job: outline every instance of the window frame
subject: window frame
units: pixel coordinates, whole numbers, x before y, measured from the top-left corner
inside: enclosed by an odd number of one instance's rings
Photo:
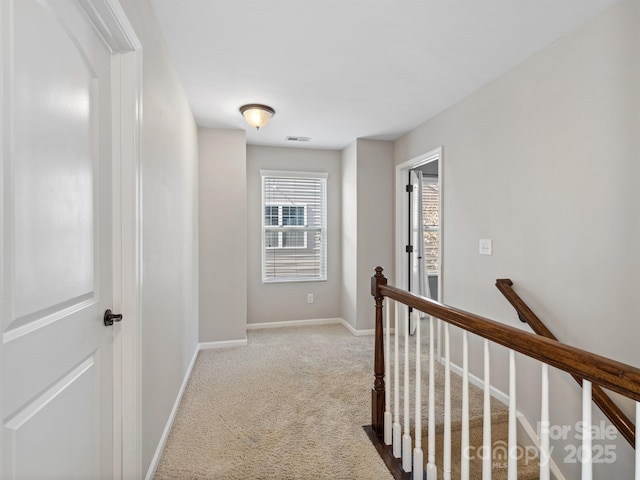
[[[303,203],[284,204],[280,203],[265,203],[263,198],[263,239],[265,249],[295,249],[300,248],[307,249],[307,232],[303,230],[304,235],[303,246],[287,246],[283,245],[283,239],[285,231],[278,231],[278,246],[267,246],[264,240],[266,237],[266,228],[275,226],[285,228],[291,231],[302,230],[296,227],[307,227],[307,209],[308,205]],[[283,207],[303,207],[303,225],[289,225],[285,226],[283,223]],[[269,207],[278,207],[278,225],[268,225],[264,224],[264,217],[266,217],[265,209]]]
[[[282,283],[327,281],[328,259],[328,230],[327,226],[328,206],[328,172],[308,171],[260,170],[261,180],[261,268],[262,283]],[[305,231],[305,240],[304,247],[266,247],[266,235],[268,227],[265,223],[266,206],[280,206],[285,204],[275,201],[265,201],[265,182],[267,178],[318,180],[321,186],[321,192],[319,197],[321,201],[320,226],[308,226],[309,205],[298,201],[288,204],[292,206],[304,206],[305,226],[281,226],[282,220],[282,208],[278,209],[278,218],[279,224],[276,228],[282,232],[289,231]],[[308,232],[314,233],[319,232],[320,236],[319,253],[318,251],[320,267],[317,275],[298,277],[267,277],[267,264],[266,253],[270,252],[300,249],[308,249]],[[279,245],[281,245],[282,235],[279,235]]]

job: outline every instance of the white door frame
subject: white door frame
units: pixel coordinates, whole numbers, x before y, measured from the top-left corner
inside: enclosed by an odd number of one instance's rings
[[[78,0],[112,51],[112,72],[113,202],[113,310],[123,314],[123,321],[114,325],[114,361],[113,418],[114,452],[113,479],[138,479],[142,477],[142,444],[141,385],[142,345],[140,301],[142,248],[141,237],[141,203],[140,132],[142,121],[142,45],[118,0]]]
[[[438,160],[438,177],[440,186],[439,195],[439,208],[442,209],[444,171],[443,165],[442,146],[397,165],[395,171],[395,188],[396,222],[395,228],[396,238],[396,286],[406,290],[408,286],[408,269],[405,256],[404,245],[409,245],[408,230],[408,205],[406,201],[406,193],[407,175],[409,171],[415,168],[434,161]],[[438,301],[443,302],[442,285],[443,256],[442,251],[442,215],[440,215],[439,236],[440,268],[440,273],[438,281]]]
[[[444,184],[443,148],[439,147],[397,165],[395,169],[395,248],[396,255],[395,260],[396,287],[407,290],[409,274],[404,246],[409,245],[408,230],[409,206],[406,200],[406,189],[408,173],[412,169],[437,160],[438,164],[439,198],[439,208],[442,213]],[[439,237],[440,273],[438,277],[438,301],[443,302],[443,246],[443,217],[440,213]],[[440,356],[440,336],[438,332],[437,339],[438,358]]]

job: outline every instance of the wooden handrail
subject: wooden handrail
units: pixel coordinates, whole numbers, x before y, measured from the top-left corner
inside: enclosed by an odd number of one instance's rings
[[[555,340],[558,340],[552,333],[536,315],[516,293],[511,287],[513,286],[513,282],[509,279],[496,279],[496,286],[514,308],[518,315],[519,319],[523,322],[528,324],[536,334]]]
[[[637,401],[640,401],[640,369],[608,358],[543,337],[482,317],[388,285],[378,279],[371,282],[374,297],[388,297],[430,315],[496,343],[602,386]],[[381,335],[379,345],[383,347]],[[378,344],[378,337],[376,333],[376,347]]]
[[[594,402],[616,427],[633,448],[635,448],[635,425],[613,401],[596,382],[592,386],[592,397]],[[514,308],[520,319],[528,324],[536,334],[554,340],[558,340],[553,334],[526,304],[513,289],[513,282],[509,279],[496,279],[496,286]],[[578,375],[572,374],[572,376],[582,387],[582,378]]]

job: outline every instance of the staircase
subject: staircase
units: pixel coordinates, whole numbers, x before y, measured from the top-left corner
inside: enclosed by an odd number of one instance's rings
[[[491,456],[492,462],[492,480],[507,480],[508,417],[508,408],[494,399],[491,403],[492,449]],[[478,415],[470,418],[469,440],[470,444],[470,479],[482,479],[482,459],[480,455],[483,442],[483,423],[482,412]],[[537,455],[537,451],[519,445],[518,480],[531,480],[539,478],[539,467]],[[461,448],[461,422],[452,422],[452,447],[451,478],[456,479],[461,478],[460,466]],[[436,463],[438,467],[438,478],[443,478],[442,466],[443,462],[443,424],[436,425]],[[480,411],[482,407],[482,401],[479,406]],[[480,390],[473,386],[469,387],[475,389]]]
[[[508,407],[497,399],[491,397],[490,406],[491,410],[492,480],[507,480],[508,419],[509,415]],[[469,435],[470,479],[482,479],[483,412],[484,391],[470,383],[469,388]],[[451,471],[451,479],[461,479],[460,465],[461,461],[462,405],[460,394],[462,387],[462,377],[451,372],[451,442],[452,446]],[[443,391],[445,370],[441,363],[436,363],[434,368],[435,378],[434,384],[435,396],[436,464],[438,468],[438,478],[443,479],[444,411]],[[538,450],[519,445],[518,480],[531,480],[539,478]],[[391,447],[378,440],[371,439],[375,442],[379,441],[380,445],[376,445],[395,478],[405,480],[412,479],[411,474],[403,471],[401,459],[394,458]],[[422,432],[422,448],[424,452],[425,472],[428,459],[428,425],[424,422]],[[424,419],[428,418],[427,400],[429,391],[427,379],[423,378],[422,389],[425,401],[422,408],[422,415]],[[428,365],[429,341],[425,335],[421,353],[422,365]],[[410,396],[411,437],[416,438],[413,426],[414,412],[414,398]],[[399,422],[403,425],[402,413],[404,402],[403,389],[400,388],[399,404],[401,417]],[[410,371],[413,372],[415,367],[415,352],[411,350],[409,356]],[[399,351],[404,352],[404,340],[401,336],[399,340]],[[401,371],[400,386],[404,382]],[[423,325],[428,321],[423,319]],[[422,331],[428,330],[423,327]]]
[[[602,387],[635,401],[636,418],[640,418],[640,368],[636,367],[544,337],[419,296],[388,284],[380,266],[371,280],[371,291],[375,301],[374,380],[371,396],[371,426],[364,427],[395,479],[423,478],[423,471],[432,478],[439,472],[443,479],[507,479],[551,478],[551,461],[538,461],[538,457],[549,459],[551,454],[550,411],[549,384],[549,365],[570,374],[582,385],[582,432],[579,448],[582,453],[579,459],[582,480],[594,479],[594,464],[598,463],[593,442],[596,435],[592,427],[592,404],[603,408],[610,418],[617,416],[597,392]],[[540,397],[540,445],[535,449],[517,448],[516,353],[540,362],[540,386],[530,393]],[[490,397],[490,344],[497,344],[507,348],[509,353],[508,408]],[[423,315],[443,322],[443,366],[434,358],[435,346],[432,340],[425,349],[425,336],[421,335],[422,321],[416,321],[416,337],[409,337],[409,310],[414,317]],[[483,339],[484,355],[474,355],[474,360],[483,362],[483,391],[464,380],[469,374],[469,333]],[[635,470],[635,480],[640,480],[639,428],[626,419],[614,419],[624,437],[635,447],[634,468],[626,462],[616,465],[627,471]],[[461,353],[463,379],[448,371],[451,347]],[[462,332],[462,344],[450,342],[450,332]],[[428,320],[431,339],[435,337],[435,321]],[[419,416],[411,413],[411,405],[419,405]],[[408,348],[404,349],[399,342],[406,338]],[[450,442],[445,440],[450,431]],[[626,433],[621,427],[630,427]]]

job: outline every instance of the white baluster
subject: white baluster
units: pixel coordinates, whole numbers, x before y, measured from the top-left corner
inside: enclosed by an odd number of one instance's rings
[[[484,342],[484,397],[483,430],[482,480],[491,480],[492,457],[491,434],[491,414],[490,401],[491,397],[490,386],[490,366],[489,341],[485,339]]]
[[[437,479],[437,469],[435,461],[435,341],[434,343],[435,336],[434,327],[435,319],[430,316],[429,325],[430,329],[429,338],[429,376],[428,431],[428,452],[427,479]]]
[[[424,465],[422,445],[422,396],[421,387],[422,383],[421,374],[421,321],[420,319],[421,313],[414,309],[414,319],[416,326],[415,334],[416,338],[416,375],[415,379],[416,385],[415,390],[416,394],[415,401],[415,444],[413,456],[413,480],[423,480]]]
[[[443,467],[443,474],[444,480],[451,480],[451,394],[450,371],[450,337],[449,324],[445,322],[444,333],[445,369],[445,382],[444,421],[444,436],[443,440],[444,444]]]
[[[541,409],[540,432],[540,480],[550,480],[550,458],[549,435],[550,428],[549,413],[549,392],[548,369],[548,365],[543,363],[541,373]]]
[[[583,416],[582,455],[581,459],[582,465],[582,480],[592,480],[592,422],[591,413],[592,391],[592,382],[583,379],[583,398],[582,400]]]
[[[509,418],[508,441],[508,480],[517,480],[517,458],[518,454],[517,447],[517,437],[516,418],[517,414],[516,391],[516,375],[515,352],[512,350],[509,351]]]
[[[467,331],[463,331],[463,365],[462,388],[462,413],[461,444],[461,480],[469,480],[469,476],[470,470],[469,466],[470,462],[469,439],[469,392],[468,369],[468,335]]]
[[[640,480],[640,402],[636,402],[636,412],[635,421],[636,425],[635,448],[635,480]]]
[[[391,403],[391,381],[390,358],[391,354],[390,333],[390,327],[391,299],[387,298],[385,314],[385,395],[384,431],[384,442],[387,446],[392,444],[392,417],[390,401]]]
[[[392,435],[393,451],[393,455],[396,459],[401,457],[401,429],[399,407],[400,409],[399,400],[399,336],[400,332],[399,327],[399,322],[400,312],[399,303],[395,302],[395,309],[394,332],[394,396],[393,401],[394,419]]]
[[[412,464],[412,440],[410,434],[410,393],[409,389],[410,385],[409,378],[410,374],[409,361],[409,310],[407,306],[406,314],[404,316],[404,344],[405,348],[404,363],[404,412],[403,416],[404,422],[404,430],[402,440],[402,465],[405,472],[410,472]]]

